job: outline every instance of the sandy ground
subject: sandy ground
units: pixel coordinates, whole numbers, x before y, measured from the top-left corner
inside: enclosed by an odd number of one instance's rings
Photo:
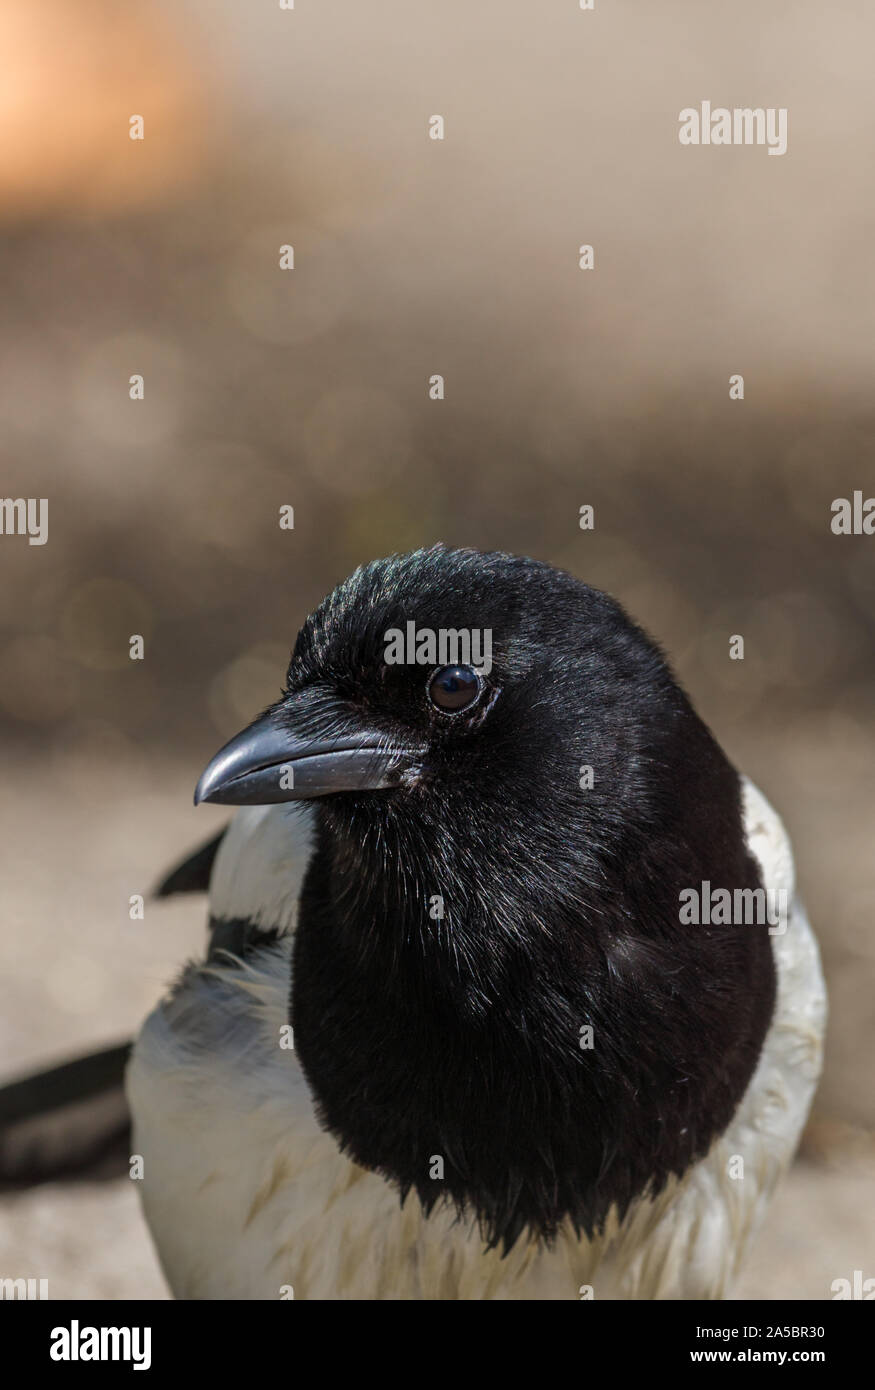
[[[0,1057],[7,1076],[131,1035],[186,956],[201,951],[205,904],[197,898],[147,906],[143,923],[129,920],[129,895],[148,892],[159,873],[187,849],[209,838],[227,817],[221,808],[191,808],[192,762],[150,764],[128,746],[109,758],[105,747],[89,749],[86,739],[77,754],[9,768],[0,826],[12,870],[6,878],[5,928],[0,938]],[[871,1088],[861,1020],[849,1016],[854,998],[840,977],[844,957],[839,944],[833,952],[839,998],[846,997],[845,1018],[838,1020],[838,1073],[822,1093],[799,1160],[780,1189],[736,1291],[736,1298],[828,1299],[834,1278],[875,1275],[875,1203],[873,1199],[874,1145],[859,1117]],[[0,1200],[0,1277],[48,1277],[50,1297],[160,1299],[168,1296],[130,1181],[45,1188]],[[849,955],[846,969],[859,975],[859,959]]]

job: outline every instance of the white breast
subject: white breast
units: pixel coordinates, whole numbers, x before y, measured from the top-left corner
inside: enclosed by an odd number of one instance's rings
[[[794,1152],[820,1070],[826,999],[816,945],[801,903],[795,901],[785,935],[772,937],[778,976],[777,1007],[755,1075],[731,1125],[704,1160],[652,1202],[643,1200],[593,1244],[564,1232],[551,1250],[520,1241],[506,1258],[484,1250],[476,1232],[440,1210],[425,1219],[413,1196],[401,1208],[397,1194],[384,1180],[350,1163],[316,1121],[309,1091],[293,1052],[279,1046],[289,1001],[289,957],[299,889],[289,876],[294,864],[303,868],[313,826],[309,807],[249,808],[237,814],[215,865],[210,908],[223,916],[249,916],[256,901],[261,925],[282,925],[289,935],[237,965],[190,966],[181,988],[149,1016],[134,1050],[128,1078],[137,1152],[144,1156],[143,1205],[168,1281],[177,1297],[239,1299],[289,1297],[379,1299],[577,1299],[591,1285],[595,1297],[718,1298],[726,1293],[776,1182]],[[794,892],[792,854],[779,818],[758,791],[744,784],[747,838],[762,867],[765,886]]]

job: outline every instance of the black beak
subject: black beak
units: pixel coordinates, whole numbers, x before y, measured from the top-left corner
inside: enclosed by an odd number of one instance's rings
[[[341,792],[375,790],[399,785],[402,773],[421,761],[422,750],[397,745],[387,734],[358,725],[348,712],[344,720],[349,732],[320,736],[318,732],[301,736],[289,728],[295,707],[281,704],[268,711],[225,745],[207,765],[197,785],[194,797],[195,806],[203,802],[239,805],[263,805],[324,796]],[[324,724],[339,727],[338,707],[326,710]],[[307,711],[305,694],[304,712],[308,726],[314,724],[313,714]]]

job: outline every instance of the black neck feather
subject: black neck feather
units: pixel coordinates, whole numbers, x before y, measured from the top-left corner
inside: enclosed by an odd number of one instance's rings
[[[427,1211],[444,1197],[478,1219],[486,1242],[509,1248],[524,1231],[549,1241],[564,1220],[591,1235],[614,1205],[622,1214],[637,1195],[659,1191],[672,1174],[681,1176],[725,1130],[752,1076],[772,1013],[775,983],[770,941],[765,926],[680,926],[679,892],[707,880],[727,889],[760,887],[758,871],[744,844],[738,777],[697,717],[687,712],[675,732],[684,742],[683,785],[658,784],[638,817],[625,812],[601,844],[589,844],[569,809],[520,820],[525,808],[493,804],[491,825],[468,825],[469,857],[422,797],[401,807],[388,796],[352,812],[325,804],[304,889],[294,955],[292,1013],[298,1052],[323,1121],[352,1159],[417,1195]],[[435,894],[444,898],[444,920],[429,916]]]

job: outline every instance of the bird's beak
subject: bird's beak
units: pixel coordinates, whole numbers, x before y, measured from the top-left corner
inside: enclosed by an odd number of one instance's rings
[[[421,760],[421,750],[395,745],[387,734],[347,721],[348,732],[321,735],[317,733],[298,734],[289,726],[295,712],[281,705],[270,710],[229,741],[206,766],[194,793],[195,806],[203,802],[239,805],[260,805],[315,798],[340,792],[375,790],[398,785],[404,772]],[[312,716],[305,720],[312,727]],[[330,721],[337,728],[336,718]]]

